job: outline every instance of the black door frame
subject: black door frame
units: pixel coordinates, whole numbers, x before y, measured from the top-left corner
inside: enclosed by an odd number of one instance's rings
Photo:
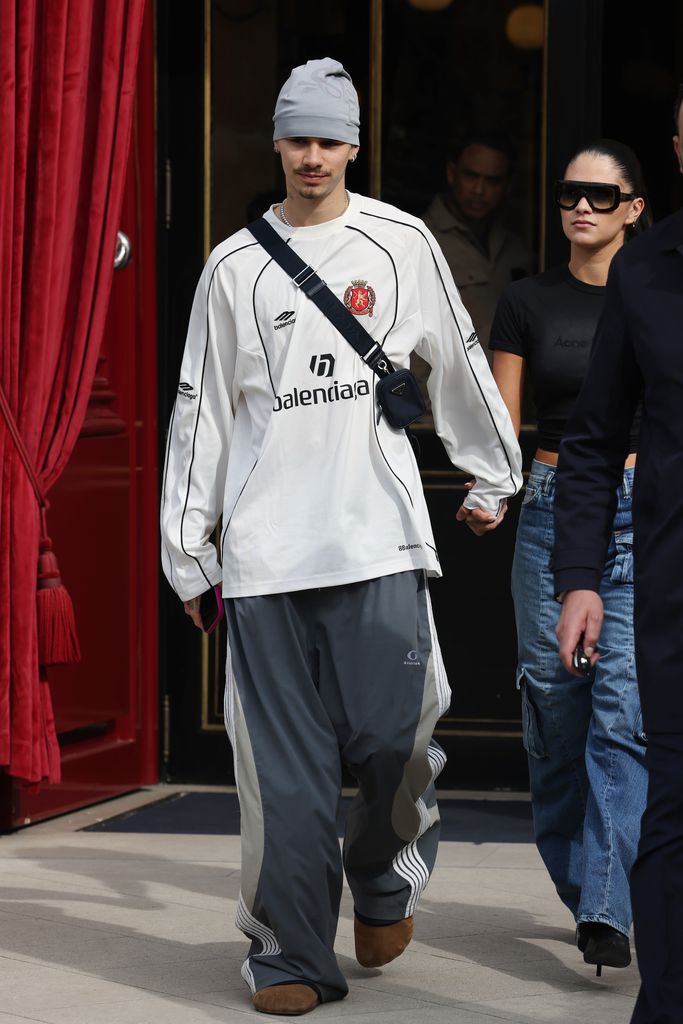
[[[205,3],[187,4],[182,0],[167,0],[156,5],[157,53],[158,292],[160,467],[164,464],[166,429],[172,410],[192,300],[206,258],[205,233]],[[206,666],[205,639],[190,623],[177,597],[163,579],[160,589],[160,654],[159,665],[162,741],[162,779],[170,781],[233,783],[230,749],[223,728],[206,731],[203,727],[202,670]],[[215,765],[225,769],[218,778]]]

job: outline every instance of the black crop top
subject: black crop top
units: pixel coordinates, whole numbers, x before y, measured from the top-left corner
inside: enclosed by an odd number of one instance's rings
[[[566,265],[513,283],[504,291],[499,301],[492,326],[489,345],[491,349],[509,352],[525,358],[537,415],[540,448],[553,452],[559,452],[559,445],[587,370],[592,340],[603,308],[605,288],[584,283],[573,277]],[[637,451],[641,409],[638,408],[631,431],[629,452]]]

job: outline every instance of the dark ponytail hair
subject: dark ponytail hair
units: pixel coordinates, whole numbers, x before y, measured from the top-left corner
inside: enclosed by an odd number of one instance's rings
[[[613,139],[601,138],[579,148],[570,159],[569,164],[581,155],[586,154],[608,157],[617,167],[624,182],[627,190],[644,199],[644,207],[635,224],[626,226],[625,233],[625,241],[628,241],[650,227],[653,220],[641,166],[639,161],[632,149],[626,145]]]

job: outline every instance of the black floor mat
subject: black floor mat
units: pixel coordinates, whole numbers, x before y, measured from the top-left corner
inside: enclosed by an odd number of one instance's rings
[[[236,794],[220,792],[191,792],[177,794],[129,812],[89,826],[83,830],[131,833],[159,833],[225,835],[239,834],[239,806]],[[520,800],[477,800],[439,799],[442,827],[442,840],[469,842],[527,843],[533,841],[533,833],[530,802]],[[352,798],[343,798],[340,803],[338,818],[338,833],[343,834],[345,817]]]

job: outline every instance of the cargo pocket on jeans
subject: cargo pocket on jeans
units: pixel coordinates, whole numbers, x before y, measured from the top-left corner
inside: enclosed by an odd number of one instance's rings
[[[528,692],[524,671],[523,669],[518,674],[517,682],[521,697],[522,727],[523,745],[528,754],[537,759],[546,757],[546,752],[538,722],[538,712]]]
[[[611,583],[633,583],[633,533],[631,529],[627,530],[615,531],[614,536],[616,548],[616,556],[611,575]]]

